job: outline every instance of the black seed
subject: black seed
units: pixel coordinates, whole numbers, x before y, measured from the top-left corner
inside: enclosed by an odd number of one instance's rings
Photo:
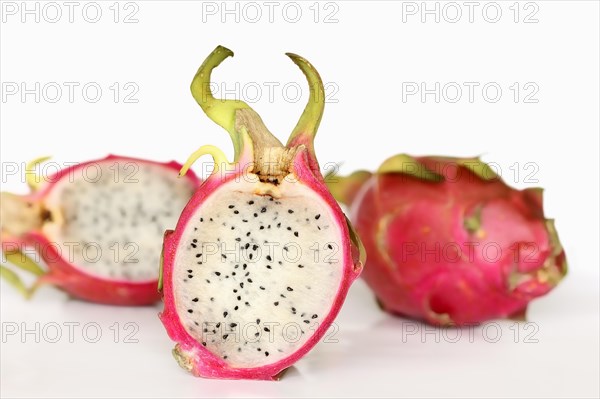
[[[222,357],[224,358],[222,359],[226,359],[229,357],[226,355]]]
[[[235,276],[236,274],[236,272],[232,272],[232,276]]]
[[[250,236],[251,232],[247,232],[246,236]]]
[[[234,230],[236,228],[233,226],[231,226],[231,230]]]
[[[291,209],[288,209],[288,213],[291,214],[295,212]]]
[[[213,218],[208,219],[212,222],[213,222]]]
[[[308,320],[304,320],[304,323],[308,324],[311,322]]]
[[[277,226],[279,229],[281,227],[281,223],[278,223]]]
[[[206,282],[210,284],[211,283],[210,280],[206,279]]]
[[[254,244],[256,245],[253,245],[253,249],[255,252],[258,248],[258,245]]]
[[[281,294],[280,295],[281,298],[286,298],[285,295]]]
[[[188,313],[193,313],[193,310],[192,309],[188,309]]]
[[[194,302],[198,302],[199,300],[199,298],[193,298],[192,301]]]
[[[319,316],[317,314],[313,314],[312,317],[312,319],[315,319]]]
[[[287,289],[287,291],[291,291],[290,292],[294,290],[292,288],[288,286]]]
[[[257,332],[256,334],[255,332],[255,337],[257,337],[261,334]]]
[[[245,275],[246,278],[250,273],[251,272],[247,272]]]
[[[203,222],[205,220],[202,218],[200,218],[200,222]]]
[[[269,356],[269,352],[265,352],[265,356]]]
[[[211,296],[210,301],[214,301],[214,297],[212,297]]]
[[[272,261],[272,259],[270,255],[267,255],[266,258],[268,261]]]
[[[250,244],[248,243],[246,243],[244,248],[247,249],[249,248]]]
[[[216,328],[220,328],[221,324],[220,322],[216,324]]]
[[[192,248],[197,248],[197,245],[193,243],[190,244]]]
[[[299,233],[298,232],[294,232],[294,236],[299,237]]]
[[[196,243],[199,241],[197,239],[193,239],[192,242]]]
[[[270,329],[266,327],[264,327],[264,331],[266,332],[270,332]]]
[[[304,268],[304,266],[302,265],[298,265],[298,268]]]
[[[271,227],[270,223],[267,227],[269,230]]]
[[[253,205],[254,203],[253,199],[252,201],[251,199],[248,203],[249,205]]]
[[[260,319],[257,319],[256,322],[258,324],[260,324]]]
[[[261,213],[265,213],[266,211],[266,207],[262,207],[261,209]]]
[[[237,351],[240,352],[241,352],[241,348],[239,346]]]
[[[256,213],[253,214],[254,217],[258,217],[258,214]]]
[[[249,255],[249,259],[252,260],[253,256],[253,255],[251,252]]]
[[[222,254],[222,258],[225,259],[228,257],[224,254]]]
[[[287,230],[290,231],[292,230],[291,227],[287,227]]]
[[[199,323],[195,321],[194,320],[194,324],[197,326],[199,326]]]
[[[264,290],[266,289],[262,286],[258,287],[262,290]]]
[[[278,306],[279,304],[279,303],[277,300],[275,303],[274,301],[274,306]]]
[[[319,214],[317,214],[315,217],[316,221],[317,220],[322,216]]]
[[[208,332],[208,329],[204,328],[206,329],[203,329],[203,332],[206,333]]]
[[[202,345],[205,346],[207,345],[206,342],[202,342]]]
[[[233,289],[233,292],[236,293],[239,291],[237,289]]]
[[[233,328],[235,328],[237,325],[237,323],[230,323],[230,327]]]
[[[264,230],[264,226],[260,226],[259,228],[260,230]]]
[[[330,249],[334,249],[333,248],[331,244],[329,244],[326,246]]]
[[[261,349],[262,348],[257,348],[257,352],[258,350],[260,353]]]
[[[235,265],[234,268],[235,269],[239,268],[239,264],[237,265]]]
[[[287,252],[288,250],[289,252],[288,247],[284,246],[283,249]]]
[[[241,241],[241,238],[237,238],[235,239],[237,242]]]
[[[247,266],[247,264],[243,264],[243,269],[246,270]]]
[[[271,269],[273,268],[269,265],[267,265],[266,267],[267,269]]]
[[[237,296],[237,300],[240,301],[241,300],[241,296]]]
[[[296,308],[294,307],[291,308],[293,312],[296,312]]]
[[[203,254],[200,253],[196,254],[196,258],[200,258],[202,255]]]
[[[235,306],[234,309],[235,310],[237,311],[239,308],[239,306]]]
[[[278,261],[278,264],[281,265],[283,264],[282,261]]]
[[[244,284],[242,281],[240,284],[240,288],[244,288]]]
[[[228,313],[226,310],[223,314],[224,319],[226,316],[227,318]]]
[[[223,337],[223,339],[227,339],[228,335],[229,334],[224,334]],[[226,356],[225,357],[226,359]]]
[[[234,205],[230,205],[228,206],[230,210],[231,209],[235,207]]]
[[[188,277],[189,278],[193,278],[193,275],[189,274]]]
[[[193,270],[189,269],[188,270],[187,269],[188,273],[193,273]]]
[[[219,272],[215,272],[216,275],[219,276],[222,274]]]

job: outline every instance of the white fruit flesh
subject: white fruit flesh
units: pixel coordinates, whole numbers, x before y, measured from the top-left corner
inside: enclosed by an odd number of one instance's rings
[[[178,179],[176,169],[154,164],[117,159],[98,162],[77,170],[63,178],[54,185],[46,198],[45,207],[51,211],[51,220],[44,225],[44,232],[50,241],[56,243],[63,258],[83,272],[107,279],[137,282],[157,279],[161,244],[165,230],[175,225],[181,211],[193,193],[194,186],[189,179]]]
[[[196,340],[233,367],[242,368],[257,367],[276,362],[290,355],[303,346],[330,312],[343,276],[342,230],[331,214],[331,207],[313,191],[302,184],[285,179],[279,186],[258,182],[250,175],[239,181],[231,181],[222,185],[206,199],[186,225],[175,256],[173,275],[173,281],[176,309],[184,328]]]

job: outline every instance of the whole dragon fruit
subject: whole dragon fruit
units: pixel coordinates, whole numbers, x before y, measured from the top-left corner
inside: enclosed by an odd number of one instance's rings
[[[552,221],[544,218],[541,189],[515,190],[506,185],[489,166],[477,159],[462,159],[443,157],[426,157],[414,158],[407,155],[397,155],[384,162],[375,175],[362,170],[347,177],[328,176],[328,184],[337,200],[350,206],[350,217],[363,241],[370,259],[363,277],[374,292],[382,309],[400,315],[424,320],[435,325],[465,325],[502,317],[523,317],[528,303],[533,299],[547,293],[563,278],[567,269],[565,256]]]
[[[184,210],[174,231],[165,232],[162,282],[164,309],[160,317],[171,339],[177,342],[173,354],[181,366],[197,376],[234,379],[278,379],[285,370],[313,347],[331,325],[343,302],[351,282],[358,276],[362,268],[360,244],[335,200],[327,190],[315,156],[313,142],[324,108],[324,89],[319,75],[309,62],[295,54],[287,54],[306,76],[310,84],[310,100],[285,147],[269,132],[256,112],[242,101],[215,99],[210,90],[211,71],[233,52],[219,45],[208,57],[199,69],[191,85],[192,94],[209,118],[228,131],[234,144],[235,160],[230,164],[219,149],[205,145],[192,155],[180,173],[185,174],[192,163],[202,155],[211,154],[216,168],[196,192]]]
[[[51,284],[80,299],[99,303],[117,305],[149,305],[161,298],[157,289],[160,245],[166,227],[174,222],[200,181],[192,174],[183,180],[177,178],[177,170],[182,166],[174,162],[162,163],[111,155],[103,159],[83,163],[63,169],[51,176],[42,177],[35,174],[35,166],[48,158],[35,160],[27,166],[26,178],[32,192],[23,196],[2,192],[0,208],[2,249],[7,263],[35,274],[38,278],[31,288],[25,286],[17,273],[5,266],[1,266],[2,277],[29,297],[42,284]],[[44,268],[37,264],[43,259],[48,267]],[[34,250],[33,257],[25,255]]]

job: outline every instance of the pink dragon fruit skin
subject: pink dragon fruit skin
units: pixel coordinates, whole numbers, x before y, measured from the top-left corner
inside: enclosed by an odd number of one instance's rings
[[[0,193],[0,218],[2,222],[0,241],[7,264],[34,274],[37,278],[32,287],[26,287],[15,272],[4,266],[0,266],[0,276],[17,288],[28,299],[38,288],[44,285],[53,285],[75,298],[95,303],[123,306],[149,306],[161,299],[157,288],[158,274],[152,243],[155,236],[148,234],[138,239],[136,235],[145,230],[161,231],[164,220],[170,220],[200,184],[200,179],[192,172],[184,179],[177,179],[177,172],[182,166],[174,161],[165,163],[116,155],[109,155],[104,158],[85,162],[60,170],[56,174],[43,178],[33,173],[35,165],[48,159],[40,158],[27,166],[31,193],[23,196],[4,192]],[[83,247],[86,242],[104,249],[104,256],[85,258],[67,250],[69,244]],[[158,218],[152,215],[138,225],[133,210],[161,212]],[[123,257],[109,249],[124,248],[129,244],[138,249],[135,254],[122,250]],[[115,234],[129,235],[129,240],[111,242]],[[22,251],[25,247],[36,252],[33,260]],[[147,277],[134,277],[132,273],[137,270],[146,273]],[[85,177],[88,169],[100,174]],[[39,260],[44,260],[48,268],[38,266]],[[106,227],[101,227],[104,220],[110,220]],[[137,196],[143,198],[144,210]],[[140,195],[141,186],[146,197]]]
[[[560,244],[552,221],[544,218],[541,189],[516,190],[509,187],[483,163],[476,159],[461,159],[438,157],[413,158],[406,155],[398,155],[384,162],[378,173],[358,172],[346,178],[329,179],[329,186],[336,198],[350,206],[350,217],[367,250],[368,262],[363,273],[364,278],[377,297],[382,309],[400,315],[423,320],[435,325],[468,325],[492,319],[524,315],[528,302],[548,292],[562,279],[567,270],[565,254]]]
[[[234,53],[219,45],[198,69],[191,86],[192,95],[209,118],[229,132],[234,146],[234,161],[230,163],[219,148],[207,145],[194,152],[179,173],[183,176],[200,156],[212,155],[215,169],[197,190],[185,208],[175,228],[165,233],[159,286],[163,296],[164,307],[160,318],[170,338],[177,343],[172,353],[180,366],[194,375],[206,378],[276,380],[293,364],[311,350],[324,336],[340,309],[351,284],[360,274],[364,260],[361,244],[338,204],[328,190],[319,168],[313,142],[324,108],[324,87],[318,72],[306,59],[294,54],[287,54],[305,75],[310,86],[309,101],[285,146],[268,130],[257,113],[242,101],[214,99],[210,87],[211,71]],[[295,256],[286,255],[292,249],[298,250]]]

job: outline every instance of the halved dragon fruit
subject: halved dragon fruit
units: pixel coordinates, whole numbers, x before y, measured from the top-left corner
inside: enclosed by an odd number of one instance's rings
[[[48,158],[38,159],[28,165],[26,176],[32,192],[24,196],[2,192],[0,205],[2,250],[8,263],[39,276],[33,286],[28,288],[14,271],[1,265],[2,277],[29,297],[41,284],[52,284],[76,298],[99,303],[117,305],[149,305],[161,298],[157,289],[160,245],[166,227],[174,223],[200,181],[191,173],[186,179],[178,179],[177,171],[182,166],[176,162],[164,163],[112,155],[102,159],[83,163],[63,169],[51,176],[43,177],[35,175],[35,166]],[[47,269],[38,265],[42,259],[46,262]]]
[[[336,198],[350,207],[350,216],[369,253],[368,267],[363,275],[384,310],[400,315],[424,320],[435,325],[467,325],[504,317],[523,317],[528,303],[533,299],[547,293],[560,282],[567,270],[565,255],[552,221],[544,218],[541,189],[516,190],[509,187],[484,163],[477,159],[463,159],[444,157],[413,157],[406,155],[397,155],[385,161],[375,175],[361,170],[347,177],[329,176],[328,185]]]
[[[310,85],[310,100],[285,147],[269,132],[256,112],[243,102],[215,99],[210,90],[211,71],[233,52],[219,45],[199,69],[191,85],[192,94],[207,116],[228,131],[234,144],[235,160],[230,164],[218,148],[206,145],[194,153],[181,171],[182,176],[199,156],[211,154],[216,168],[194,195],[183,212],[175,230],[165,234],[163,273],[164,310],[160,316],[169,335],[177,344],[173,352],[180,365],[198,377],[237,379],[278,379],[281,373],[311,349],[331,325],[343,302],[349,287],[362,270],[361,247],[340,208],[325,186],[314,151],[313,142],[324,108],[323,84],[317,72],[309,62],[297,55],[287,54],[306,76]]]

